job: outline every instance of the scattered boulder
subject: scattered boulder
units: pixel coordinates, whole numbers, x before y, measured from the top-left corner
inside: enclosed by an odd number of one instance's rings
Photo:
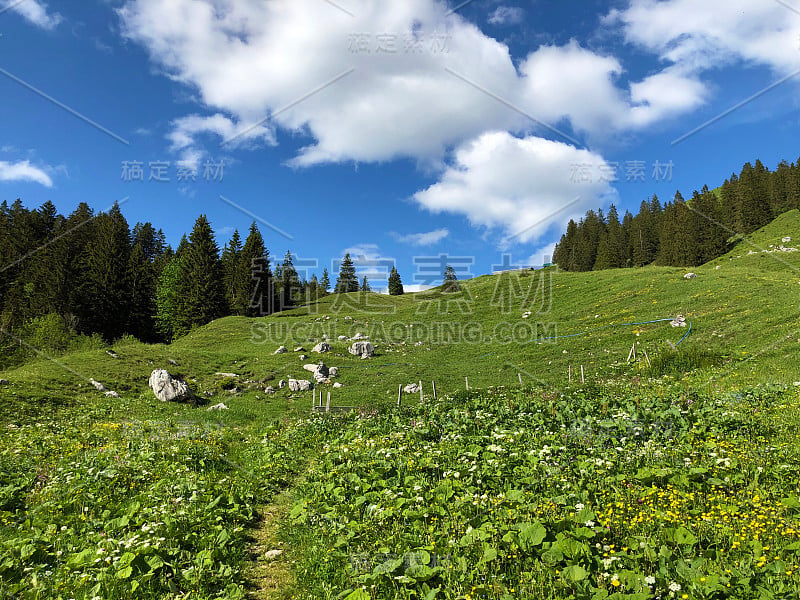
[[[788,236],[782,238],[782,243],[790,243],[792,240],[792,238]]]
[[[717,265],[715,268],[715,270],[717,270],[721,269],[721,265]]]
[[[329,343],[324,341],[316,345],[312,350],[312,352],[317,353],[327,353],[331,351],[331,347]]]
[[[688,273],[684,275],[684,279],[688,280],[697,278],[697,275],[694,273]]]
[[[284,380],[280,380],[278,384],[278,388],[281,389],[285,388],[287,386],[287,382]]]
[[[232,373],[218,372],[214,374],[217,375],[215,376],[234,378],[238,378],[240,376]]]
[[[404,393],[414,394],[419,393],[420,389],[419,384],[417,383],[411,383],[413,384],[409,384],[404,387]]]
[[[294,392],[299,391],[308,391],[312,389],[312,385],[311,381],[305,380],[301,380],[289,379],[288,384],[289,389]]]
[[[276,389],[274,387],[270,386],[269,386],[264,389],[264,392],[268,394],[272,394],[276,393]]]
[[[340,335],[339,337],[338,335],[338,340],[341,341],[346,341],[348,339],[346,335]]]
[[[8,380],[4,379],[0,379],[0,385],[9,385],[10,382]]]
[[[334,378],[338,376],[338,367],[330,367],[329,370],[329,374],[328,372],[329,377]]]
[[[179,364],[176,360],[169,358],[171,359],[167,359],[167,362],[174,366],[179,366]]]
[[[687,323],[686,322],[686,318],[682,315],[677,315],[670,323],[672,327],[686,327]]]
[[[330,338],[329,338],[327,334],[323,334],[322,336],[322,340],[325,341],[329,341]]]
[[[278,549],[274,549],[267,552],[266,551],[265,558],[267,560],[273,560],[279,556],[283,553],[283,550]]]
[[[344,387],[342,383],[337,382],[333,384],[334,389],[335,388],[340,388]]]
[[[220,403],[215,405],[214,406],[208,407],[207,411],[215,411],[228,410],[228,408],[224,403]]]
[[[308,356],[304,354],[301,354],[299,358],[301,359],[299,360],[304,360],[308,359]]]
[[[92,379],[90,379],[90,383],[99,391],[101,392],[105,392],[106,390],[105,386],[101,383]]]
[[[359,332],[354,335],[351,339],[351,341],[364,340],[370,339],[369,338],[369,337]]]
[[[370,358],[374,356],[374,348],[370,342],[366,341],[359,341],[353,343],[349,349],[350,354],[354,355],[359,356],[363,359]]]
[[[115,391],[106,391],[105,393],[105,397],[118,398],[120,398],[120,395]]]
[[[351,321],[354,319],[350,316],[345,316],[344,319],[346,321]]]
[[[194,395],[187,384],[183,381],[175,378],[168,372],[162,369],[156,369],[151,374],[149,380],[149,385],[157,398],[163,402],[177,401],[194,400]]]
[[[301,346],[294,349],[294,352],[304,352],[307,350],[303,347]]]
[[[273,353],[274,355],[286,353],[288,352],[287,348],[285,346],[281,346],[274,352]]]
[[[305,364],[304,366],[303,364],[303,369],[312,373],[316,371],[318,365],[312,364]]]
[[[111,350],[107,350],[106,353],[113,358],[119,358],[119,357],[115,352]]]

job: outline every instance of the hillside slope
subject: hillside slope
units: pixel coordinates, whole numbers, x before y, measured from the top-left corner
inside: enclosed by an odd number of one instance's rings
[[[719,376],[751,380],[792,382],[800,377],[796,356],[800,292],[800,252],[774,251],[785,236],[800,241],[800,212],[790,211],[737,245],[729,254],[694,270],[698,278],[685,280],[686,268],[658,267],[583,273],[559,273],[555,267],[540,271],[483,276],[462,283],[462,292],[445,295],[439,290],[396,297],[368,294],[331,295],[314,305],[259,319],[229,317],[210,323],[168,346],[134,344],[113,347],[121,358],[115,360],[101,350],[69,355],[58,360],[63,369],[41,360],[2,375],[16,385],[31,385],[49,398],[88,387],[77,373],[103,381],[108,388],[137,397],[150,397],[145,384],[152,368],[163,367],[191,379],[197,390],[222,394],[217,372],[234,372],[244,380],[275,383],[280,379],[308,377],[301,365],[321,358],[308,352],[324,334],[332,340],[333,353],[323,357],[328,365],[340,367],[341,390],[333,390],[335,404],[367,404],[396,397],[398,384],[435,380],[440,391],[463,389],[467,377],[472,388],[518,383],[518,372],[529,381],[536,379],[561,386],[566,383],[569,364],[577,371],[582,364],[589,379],[638,373],[638,366],[618,368],[611,374],[609,367],[625,360],[634,341],[651,355],[679,341],[687,331],[662,322],[640,325],[622,325],[685,315],[693,328],[681,347],[709,351],[730,360]],[[348,342],[336,339],[341,335],[351,337],[358,332],[368,335],[377,347],[377,356],[365,361],[347,354]],[[306,348],[307,360],[290,351],[298,346]],[[290,349],[288,354],[272,355],[281,344]],[[298,408],[310,405],[310,397],[297,403]],[[175,359],[180,367],[171,366],[166,359]],[[245,394],[264,394],[257,388]]]

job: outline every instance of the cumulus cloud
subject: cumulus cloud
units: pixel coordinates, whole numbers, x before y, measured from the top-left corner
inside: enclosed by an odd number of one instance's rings
[[[675,116],[695,108],[705,101],[706,87],[694,78],[682,75],[674,70],[667,70],[630,84],[628,92],[617,86],[617,80],[625,73],[621,63],[614,56],[603,56],[582,47],[574,40],[563,46],[548,45],[541,47],[529,55],[520,68],[523,75],[523,106],[540,119],[556,123],[569,119],[574,128],[592,134],[606,131],[642,128],[669,117]]]
[[[209,116],[191,115],[173,121],[172,128],[167,137],[171,144],[170,150],[181,154],[183,162],[197,164],[206,153],[200,138],[204,135],[213,135],[218,143],[224,144],[232,148],[250,144],[263,143],[273,145],[275,141],[273,131],[268,127],[262,124],[246,127],[221,114],[217,114]]]
[[[21,2],[17,0],[8,0],[4,3],[8,6],[0,6],[0,12],[4,9],[11,9],[19,14],[31,23],[43,29],[50,30],[54,29],[63,19],[61,15],[57,13],[49,13],[46,4],[38,0],[25,0]]]
[[[7,182],[29,182],[38,183],[50,189],[53,185],[53,181],[46,171],[33,165],[27,160],[13,163],[5,161],[0,161],[0,181]]]
[[[490,130],[531,131],[535,123],[507,106],[511,103],[541,122],[557,121],[596,135],[645,126],[698,105],[703,86],[677,73],[628,85],[618,83],[625,70],[617,59],[582,48],[578,43],[538,48],[517,68],[506,45],[492,38],[436,0],[410,0],[388,3],[352,0],[346,6],[351,15],[319,0],[275,0],[271,2],[240,2],[226,0],[128,0],[119,10],[124,36],[144,46],[155,63],[172,79],[192,88],[214,120],[225,119],[225,128],[244,128],[269,116],[270,125],[311,140],[290,163],[296,167],[350,161],[379,162],[404,157],[437,163],[451,149]],[[658,92],[677,82],[688,97],[679,103],[673,95],[666,102]],[[183,131],[178,123],[171,135],[184,144]],[[266,130],[259,132],[262,142],[270,139]]]
[[[442,228],[433,231],[421,233],[415,233],[402,235],[397,233],[390,234],[399,242],[416,246],[427,246],[436,244],[449,236],[449,230],[446,228]]]
[[[524,10],[518,7],[500,6],[492,12],[488,19],[488,22],[495,25],[511,25],[520,23],[524,17]]]
[[[627,9],[614,9],[604,18],[608,26],[622,26],[627,41],[654,53],[686,72],[695,72],[719,67],[741,61],[746,63],[767,66],[782,74],[793,72],[798,68],[797,45],[800,14],[779,2],[754,2],[750,0],[705,0],[701,3],[694,0],[631,0]]]
[[[609,183],[597,180],[583,181],[574,174],[584,166],[597,174],[609,167],[601,156],[587,150],[577,149],[569,145],[536,137],[517,138],[505,131],[486,133],[458,148],[452,164],[435,184],[416,193],[413,198],[422,207],[435,213],[443,212],[465,215],[472,225],[498,229],[521,243],[537,239],[554,226],[561,226],[612,194]]]

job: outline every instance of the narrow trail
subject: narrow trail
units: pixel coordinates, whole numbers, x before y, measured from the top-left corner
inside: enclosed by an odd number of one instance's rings
[[[252,541],[250,547],[251,561],[245,573],[250,584],[247,597],[252,600],[284,600],[290,597],[292,580],[291,565],[286,546],[279,538],[278,533],[291,508],[291,486],[274,497],[272,503],[259,508],[259,520],[257,526],[251,530]]]

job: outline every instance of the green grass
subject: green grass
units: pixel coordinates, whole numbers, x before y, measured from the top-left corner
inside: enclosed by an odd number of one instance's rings
[[[644,577],[655,577],[660,587],[679,581],[692,598],[749,597],[742,591],[752,582],[780,599],[797,593],[792,535],[779,535],[781,567],[793,572],[784,579],[772,558],[761,568],[754,536],[740,542],[735,561],[719,555],[722,542],[733,545],[745,514],[794,521],[797,411],[793,382],[800,380],[797,346],[800,334],[800,253],[747,253],[779,244],[785,235],[800,241],[800,212],[792,210],[711,264],[693,269],[698,279],[684,280],[685,269],[662,267],[583,273],[544,271],[479,277],[462,283],[462,293],[444,294],[439,290],[399,297],[357,294],[330,296],[314,305],[261,319],[230,317],[216,321],[167,346],[125,341],[112,345],[118,359],[95,347],[0,372],[10,383],[0,388],[0,596],[27,598],[233,598],[260,592],[244,573],[253,572],[249,530],[263,526],[257,514],[281,492],[296,499],[295,512],[278,527],[289,549],[275,571],[293,573],[284,593],[317,598],[382,598],[439,597],[545,597],[562,598],[645,597]],[[309,351],[324,334],[331,338],[334,352],[321,358],[339,368],[341,389],[320,385],[336,405],[362,406],[362,416],[310,417],[311,393],[263,392],[281,379],[309,377],[301,366],[320,359]],[[650,543],[657,556],[631,549],[618,565],[619,589],[599,570],[604,563],[592,537],[580,559],[554,560],[563,540],[583,536],[568,509],[579,501],[610,527],[596,543],[632,548],[631,538]],[[555,461],[566,484],[525,462],[485,454],[489,435],[520,429],[514,445],[518,454],[546,446],[566,448]],[[206,404],[226,403],[228,412],[158,402],[146,386],[154,367],[185,378]],[[680,520],[632,526],[645,488],[676,507]],[[634,443],[618,411],[654,426],[675,465]],[[412,554],[445,555],[445,534],[457,541],[450,572],[432,575],[420,567],[406,574]],[[733,476],[710,459],[709,435],[732,445],[745,479],[725,482]],[[712,509],[709,498],[722,493],[741,518],[709,530],[698,516]],[[439,395],[454,399],[418,406],[418,396],[406,397],[402,409],[395,407],[398,386],[421,380],[428,401],[434,379]],[[369,334],[378,354],[367,361],[350,355],[339,335]],[[409,499],[417,491],[434,513],[399,516],[395,498],[382,489]],[[477,493],[507,498],[498,505],[511,514],[476,512],[463,498]],[[445,490],[465,456],[487,475]],[[350,568],[353,556],[392,561],[379,575]],[[692,322],[691,334],[673,350],[688,330],[661,322],[633,325],[681,314]],[[614,457],[612,470],[579,467],[597,452]],[[546,532],[540,543],[530,545],[521,527],[539,523]],[[690,547],[659,530],[683,527],[696,538]],[[122,398],[105,398],[87,380],[95,378]],[[621,522],[607,512],[619,501],[628,512]],[[702,587],[714,578],[714,586],[731,584],[736,593]],[[375,449],[407,449],[376,460]],[[748,499],[751,492],[770,502],[758,508]],[[765,384],[782,384],[781,390],[752,392]],[[514,489],[522,489],[524,502],[507,500]],[[477,392],[462,396],[466,376]],[[288,354],[272,355],[280,344],[289,347]],[[290,351],[302,344],[309,359]],[[568,437],[577,422],[582,438]],[[625,360],[635,342],[637,360]],[[447,498],[461,498],[457,511]],[[581,365],[587,382],[579,384]]]

